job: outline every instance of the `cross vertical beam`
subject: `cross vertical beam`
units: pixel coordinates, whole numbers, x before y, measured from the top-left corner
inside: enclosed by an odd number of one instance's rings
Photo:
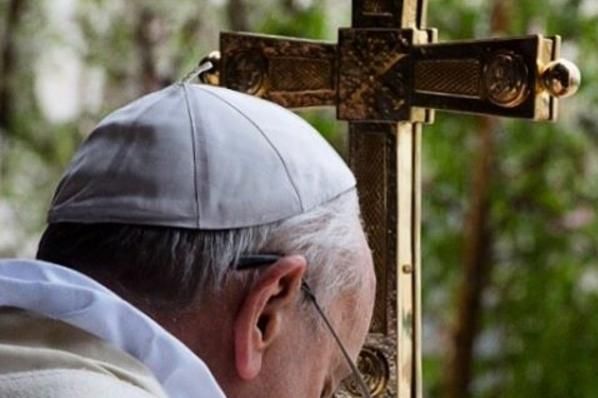
[[[420,397],[421,374],[420,347],[421,320],[420,309],[420,258],[419,254],[421,201],[420,175],[421,149],[421,125],[407,122],[394,123],[351,123],[349,134],[350,149],[349,164],[356,175],[365,228],[372,248],[378,283],[375,309],[369,337],[363,352],[369,356],[362,358],[369,369],[370,385],[386,387],[372,389],[381,396]],[[389,364],[396,363],[396,369],[392,369]]]
[[[388,368],[384,389],[372,389],[377,396],[417,398],[421,397],[421,276],[420,247],[421,187],[420,177],[421,161],[421,123],[387,121],[375,124],[369,123],[351,122],[349,133],[349,162],[356,176],[365,228],[372,248],[378,283],[376,302],[373,320],[364,353],[369,353],[369,359],[362,353],[362,361],[369,369],[370,386],[383,385],[372,381],[384,379],[383,373],[375,370],[384,368],[385,364],[397,364],[395,369]],[[418,32],[425,23],[426,0],[384,1],[355,0],[353,4],[353,28],[411,28]],[[434,38],[433,33],[417,36],[427,41]],[[394,44],[400,43],[400,38],[389,41]],[[376,351],[379,359],[377,363],[373,358]]]

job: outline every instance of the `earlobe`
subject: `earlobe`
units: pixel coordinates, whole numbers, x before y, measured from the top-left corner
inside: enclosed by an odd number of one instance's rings
[[[234,326],[235,362],[238,375],[243,379],[248,381],[257,377],[262,367],[262,361],[264,353],[276,340],[280,336],[286,314],[293,309],[301,292],[301,283],[306,267],[305,257],[300,256],[285,256],[276,263],[268,267],[248,292],[241,304]]]
[[[235,321],[234,329],[235,361],[237,372],[240,378],[244,380],[250,380],[256,377],[261,369],[261,353],[256,350],[261,338],[259,329],[254,327],[255,322],[254,317],[248,305],[243,305]]]

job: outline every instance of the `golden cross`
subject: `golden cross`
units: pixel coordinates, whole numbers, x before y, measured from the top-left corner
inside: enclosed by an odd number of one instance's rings
[[[573,94],[580,84],[580,74],[575,65],[559,58],[560,38],[537,35],[527,37],[444,43],[437,43],[437,31],[425,28],[426,0],[353,0],[352,28],[339,29],[339,44],[289,38],[237,33],[222,33],[219,52],[207,58],[217,67],[203,76],[205,81],[262,97],[290,108],[321,106],[336,106],[338,118],[349,122],[349,162],[357,178],[365,227],[373,251],[378,283],[374,315],[367,342],[360,356],[359,364],[374,397],[421,397],[420,192],[421,131],[423,123],[432,123],[435,110],[555,121],[557,110],[557,98]],[[359,396],[358,390],[348,382],[339,396]]]

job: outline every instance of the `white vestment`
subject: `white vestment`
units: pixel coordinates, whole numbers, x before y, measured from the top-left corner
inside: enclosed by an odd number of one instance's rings
[[[32,260],[0,260],[0,306],[14,307],[39,314],[51,319],[59,320],[89,333],[127,353],[145,365],[152,373],[168,396],[174,398],[198,397],[215,398],[225,398],[224,394],[204,362],[173,336],[149,317],[94,280],[80,273],[58,265]]]

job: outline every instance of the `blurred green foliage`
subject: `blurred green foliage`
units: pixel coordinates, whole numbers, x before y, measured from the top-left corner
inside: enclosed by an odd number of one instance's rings
[[[583,88],[575,98],[563,102],[559,124],[534,124],[529,122],[504,120],[495,131],[496,149],[489,209],[493,268],[482,301],[482,323],[475,349],[475,370],[471,389],[475,397],[505,397],[584,398],[598,395],[598,378],[593,375],[598,352],[598,264],[598,111],[598,9],[592,0],[513,0],[509,34],[518,35],[532,33],[561,34],[565,37],[564,54],[579,64],[584,74]],[[18,30],[10,33],[17,44],[17,72],[14,78],[13,112],[10,124],[0,130],[0,255],[32,255],[50,197],[61,172],[76,147],[104,113],[144,92],[142,55],[148,53],[155,64],[152,77],[162,83],[179,79],[204,55],[217,47],[217,30],[231,28],[227,1],[176,1],[74,0],[69,21],[72,29],[66,31],[50,16],[56,1],[30,1]],[[443,393],[442,379],[451,342],[448,334],[455,315],[455,299],[462,274],[464,217],[470,205],[471,182],[478,137],[479,120],[472,116],[438,114],[436,123],[424,130],[424,215],[423,236],[425,339],[425,396],[440,397]],[[83,107],[68,120],[52,121],[40,105],[39,82],[42,75],[51,76],[56,71],[41,68],[40,54],[56,46],[73,50],[83,67],[101,70],[100,107]],[[254,31],[332,40],[336,40],[334,21],[349,21],[350,1],[246,1],[247,23]],[[491,3],[480,0],[429,0],[429,25],[439,29],[441,41],[488,36]],[[336,122],[332,111],[302,112],[343,153],[346,126]],[[81,103],[91,95],[84,74],[76,92]],[[0,2],[0,15],[5,38],[7,0]],[[72,92],[54,92],[56,102]],[[144,10],[150,10],[149,22],[139,18]],[[140,40],[140,31],[147,32],[146,40]]]
[[[513,17],[507,33],[514,35],[533,33],[560,34],[564,36],[563,56],[573,57],[584,73],[583,88],[576,98],[562,102],[559,124],[533,124],[529,122],[504,120],[496,132],[496,158],[490,205],[490,226],[492,237],[493,271],[483,298],[482,324],[475,352],[475,376],[472,384],[474,397],[588,397],[598,395],[598,380],[592,376],[598,341],[595,335],[598,320],[593,315],[598,309],[598,221],[596,213],[598,201],[598,147],[596,137],[596,90],[598,82],[598,18],[594,3],[575,0],[532,1],[509,1]],[[475,147],[476,125],[472,117],[443,115],[425,132],[424,226],[423,230],[424,292],[426,318],[443,330],[452,320],[463,245],[463,216],[467,209]],[[452,0],[436,6],[430,1],[430,25],[439,28],[441,40],[488,36],[489,3]],[[444,362],[433,352],[426,356],[426,383],[430,396],[440,396],[443,389],[440,383]]]

